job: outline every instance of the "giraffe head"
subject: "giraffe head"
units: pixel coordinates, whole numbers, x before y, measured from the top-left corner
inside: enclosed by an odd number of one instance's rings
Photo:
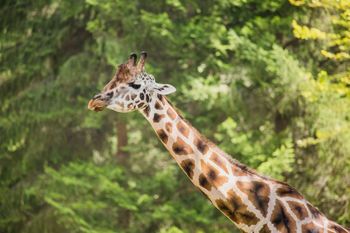
[[[144,71],[144,67],[147,53],[142,51],[140,60],[137,63],[137,56],[135,53],[131,54],[127,62],[118,66],[116,73],[112,79],[103,89],[100,93],[96,95],[89,101],[88,106],[89,109],[95,111],[101,111],[105,108],[108,108],[118,112],[129,112],[147,107],[154,96],[158,94],[165,95],[175,92],[175,88],[169,84],[160,84],[155,82],[153,75],[149,74]]]

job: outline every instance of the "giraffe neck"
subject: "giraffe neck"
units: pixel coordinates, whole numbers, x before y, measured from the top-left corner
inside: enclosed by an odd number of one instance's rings
[[[158,95],[152,98],[147,107],[140,111],[151,124],[161,141],[194,185],[200,189],[214,205],[240,229],[245,232],[328,232],[349,232],[339,225],[329,221],[316,208],[312,206],[294,189],[288,185],[259,175],[254,171],[232,159],[211,142],[206,139],[195,129],[181,117],[165,97]]]

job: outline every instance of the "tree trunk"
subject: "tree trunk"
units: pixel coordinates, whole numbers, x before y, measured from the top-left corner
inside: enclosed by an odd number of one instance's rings
[[[124,160],[128,157],[128,153],[125,149],[128,143],[127,130],[127,125],[123,118],[119,118],[116,124],[117,136],[117,151],[116,155],[118,159],[123,160]]]

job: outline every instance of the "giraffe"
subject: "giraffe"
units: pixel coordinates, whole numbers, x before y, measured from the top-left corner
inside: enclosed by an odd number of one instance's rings
[[[175,87],[169,84],[158,84],[152,75],[145,72],[144,68],[147,52],[142,52],[138,63],[136,53],[131,54],[127,62],[119,65],[113,78],[103,89],[100,93],[94,96],[88,103],[88,109],[95,111],[101,111],[106,108],[119,112],[130,112],[136,110],[142,113],[152,126],[162,143],[167,149],[190,180],[211,202],[217,208],[243,232],[265,233],[270,232],[293,233],[350,233],[350,230],[330,220],[316,208],[309,203],[300,193],[288,184],[261,175],[232,158],[203,136],[182,117],[165,96],[176,91]]]

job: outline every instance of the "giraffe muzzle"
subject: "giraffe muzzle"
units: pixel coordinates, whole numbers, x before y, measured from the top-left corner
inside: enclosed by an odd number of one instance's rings
[[[96,112],[101,111],[108,105],[107,101],[103,99],[101,95],[97,95],[91,99],[88,104],[88,109],[89,109]]]

